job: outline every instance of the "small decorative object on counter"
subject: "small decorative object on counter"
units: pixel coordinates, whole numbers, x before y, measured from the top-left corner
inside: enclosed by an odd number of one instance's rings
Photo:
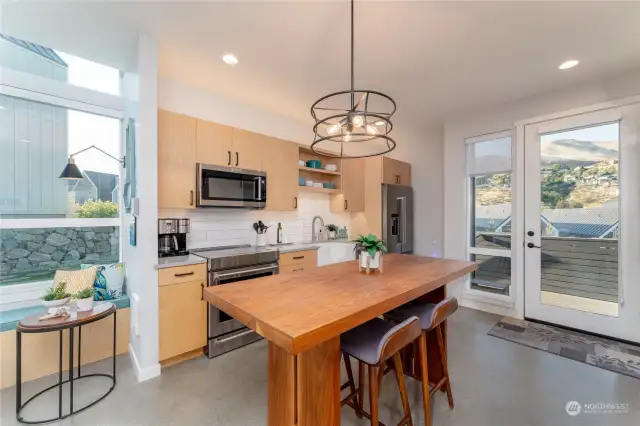
[[[377,270],[383,273],[383,268],[382,255],[388,251],[383,241],[373,234],[368,234],[367,236],[361,235],[354,241],[356,244],[355,248],[360,254],[360,259],[359,268],[360,272],[364,271],[368,274]]]
[[[283,229],[281,224],[279,221],[277,228],[277,243],[280,244],[283,242],[282,235]]]
[[[89,287],[79,291],[75,293],[74,297],[76,301],[77,309],[78,312],[82,312],[91,311],[93,308],[94,291],[93,287]]]
[[[267,244],[266,234],[267,230],[272,226],[267,226],[261,221],[259,221],[253,224],[253,228],[256,232],[256,246],[261,247],[266,246]]]
[[[68,303],[71,297],[71,295],[67,292],[66,287],[66,281],[61,281],[56,285],[46,290],[45,294],[42,298],[42,302],[43,306],[49,308],[49,313],[53,313],[56,309]]]
[[[335,240],[336,238],[336,233],[339,229],[337,225],[333,224],[328,224],[326,227],[328,231],[329,235],[328,238],[331,240]]]
[[[345,226],[342,228],[338,229],[338,238],[341,239],[347,239],[348,237],[347,227]]]

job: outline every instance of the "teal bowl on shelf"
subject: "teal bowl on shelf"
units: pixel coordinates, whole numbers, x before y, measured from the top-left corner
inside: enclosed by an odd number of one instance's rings
[[[327,189],[335,189],[335,184],[330,182],[325,182],[324,184],[323,182],[323,187]]]
[[[321,164],[320,160],[310,160],[306,161],[306,166],[310,168],[319,169],[321,169]]]
[[[305,179],[301,177],[298,180],[298,185],[301,186],[305,186]]]

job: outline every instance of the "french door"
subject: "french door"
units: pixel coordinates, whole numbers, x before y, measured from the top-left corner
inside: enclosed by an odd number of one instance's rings
[[[640,144],[638,140],[640,121],[640,108],[634,105],[597,111],[524,126],[524,233],[525,317],[630,341],[640,341],[639,317],[640,283],[640,169]]]

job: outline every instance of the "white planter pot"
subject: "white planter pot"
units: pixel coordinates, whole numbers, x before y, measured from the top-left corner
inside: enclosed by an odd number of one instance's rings
[[[361,268],[367,268],[367,260],[368,262],[368,267],[371,269],[378,269],[380,266],[380,252],[376,252],[375,256],[371,257],[367,251],[361,251],[360,256],[360,262]]]
[[[267,245],[267,241],[266,234],[256,234],[256,246],[259,247],[263,247]]]
[[[94,298],[93,296],[91,297],[82,299],[78,299],[76,300],[77,310],[80,312],[89,311],[93,309],[93,304]]]
[[[43,306],[44,306],[51,309],[52,308],[58,308],[68,303],[70,299],[69,297],[66,298],[57,300],[49,301],[42,301]]]
[[[329,238],[330,240],[334,240],[335,238],[335,231],[328,231],[329,233]]]

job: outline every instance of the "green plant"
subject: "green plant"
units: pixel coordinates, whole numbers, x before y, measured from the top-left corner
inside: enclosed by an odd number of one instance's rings
[[[110,201],[105,201],[99,200],[97,201],[89,200],[82,204],[76,204],[75,216],[81,218],[109,218],[118,217],[118,205]]]
[[[334,224],[328,224],[326,227],[328,231],[333,232],[337,232],[338,230],[338,226]]]
[[[66,282],[61,282],[54,287],[47,289],[42,299],[45,301],[50,301],[61,300],[70,297],[70,294],[66,290]]]
[[[367,236],[361,235],[352,242],[356,242],[356,249],[364,250],[368,252],[371,257],[375,257],[377,251],[378,252],[387,253],[387,248],[383,241],[373,234],[368,234]]]
[[[87,287],[75,293],[74,296],[75,299],[83,299],[90,298],[94,296],[94,288],[92,287]]]

